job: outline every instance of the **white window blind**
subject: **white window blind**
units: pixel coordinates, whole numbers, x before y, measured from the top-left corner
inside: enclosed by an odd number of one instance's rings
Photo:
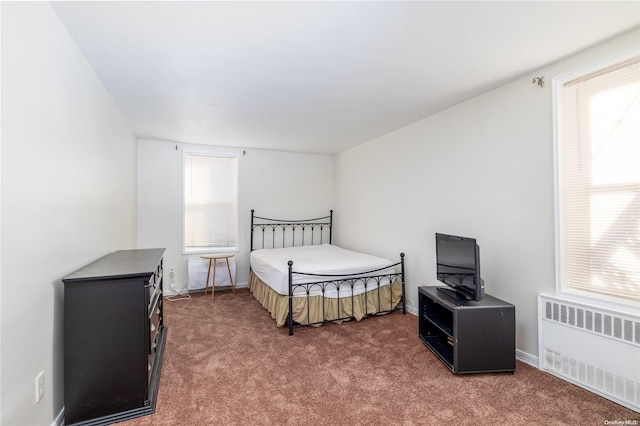
[[[192,154],[185,154],[184,161],[184,248],[185,252],[223,251],[236,249],[237,217],[237,156],[227,156]]]
[[[601,294],[634,301],[640,300],[640,58],[635,57],[565,82],[557,88],[559,136],[558,160],[560,255],[560,280],[564,290]]]

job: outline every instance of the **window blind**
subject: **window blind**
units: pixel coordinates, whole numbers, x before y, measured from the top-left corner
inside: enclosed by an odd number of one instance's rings
[[[602,294],[635,301],[640,301],[640,57],[631,59],[567,82],[559,90],[559,192],[561,281],[563,288]]]
[[[232,249],[236,247],[237,190],[236,173],[237,157],[190,154],[186,154],[184,168],[184,242],[186,251],[196,251],[206,249]]]

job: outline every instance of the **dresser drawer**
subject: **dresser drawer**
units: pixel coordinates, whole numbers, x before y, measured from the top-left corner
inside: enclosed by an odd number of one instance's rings
[[[157,299],[161,295],[162,291],[162,284],[163,272],[162,259],[151,275],[148,282],[148,311],[151,315],[151,310]]]
[[[149,353],[151,353],[159,332],[160,326],[160,309],[156,303],[156,305],[149,319]]]

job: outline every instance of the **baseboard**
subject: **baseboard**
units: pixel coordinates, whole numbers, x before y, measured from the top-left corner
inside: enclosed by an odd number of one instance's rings
[[[61,410],[58,414],[54,420],[54,421],[51,426],[64,426],[64,405]]]
[[[417,307],[411,299],[406,299],[405,305],[406,307],[406,311],[416,316],[418,316],[419,311]]]
[[[516,349],[516,359],[520,361],[530,365],[538,369],[539,367],[539,359],[538,357],[520,350]]]
[[[180,288],[179,292],[168,286],[162,289],[164,296],[173,296],[185,294],[193,294],[204,293],[205,289],[189,290],[185,288]],[[248,288],[248,281],[243,283],[237,283],[233,286],[237,289]],[[228,290],[232,287],[228,286],[216,286],[216,290]],[[183,293],[184,290],[187,290],[187,293]]]

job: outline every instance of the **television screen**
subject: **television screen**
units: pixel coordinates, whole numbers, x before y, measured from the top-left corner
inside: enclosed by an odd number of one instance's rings
[[[471,238],[444,234],[436,234],[437,279],[453,289],[455,293],[451,295],[459,299],[481,300],[484,290],[484,284],[480,276],[480,269],[479,248],[475,239]]]

